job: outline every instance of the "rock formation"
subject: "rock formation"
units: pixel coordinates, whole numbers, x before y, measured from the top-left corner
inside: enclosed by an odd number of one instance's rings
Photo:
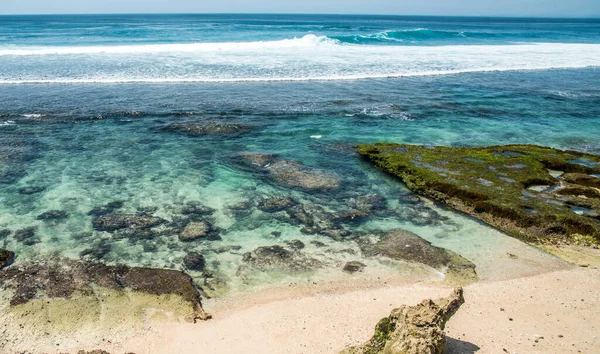
[[[403,306],[393,310],[389,316],[379,321],[375,328],[374,336],[364,344],[359,346],[345,349],[339,353],[341,354],[441,354],[445,351],[446,340],[444,330],[446,323],[456,312],[464,302],[462,288],[457,288],[449,297],[435,300],[425,300],[415,306]]]

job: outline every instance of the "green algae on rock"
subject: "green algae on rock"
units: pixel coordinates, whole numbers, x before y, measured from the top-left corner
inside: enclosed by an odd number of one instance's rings
[[[342,350],[339,354],[376,354],[380,353],[393,354],[441,354],[445,351],[446,340],[444,332],[445,324],[456,312],[464,302],[463,292],[462,288],[457,288],[449,297],[435,300],[425,300],[414,306],[405,306],[392,310],[390,316],[384,318],[377,323],[373,337],[363,345]]]
[[[358,145],[359,153],[387,172],[398,177],[413,191],[436,200],[475,217],[499,229],[529,242],[549,244],[578,244],[587,245],[600,243],[600,191],[598,187],[600,168],[600,156],[573,151],[564,151],[546,147],[530,145],[513,145],[469,148],[463,147],[421,146],[385,143]]]

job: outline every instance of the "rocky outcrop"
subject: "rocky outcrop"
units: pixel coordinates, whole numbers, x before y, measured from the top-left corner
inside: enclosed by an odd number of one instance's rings
[[[173,270],[132,267],[122,265],[110,266],[100,263],[77,261],[65,259],[57,259],[43,262],[14,265],[3,270],[0,274],[0,285],[5,289],[10,289],[13,293],[10,304],[16,306],[40,298],[56,299],[55,298],[69,299],[74,297],[95,296],[95,291],[101,291],[102,287],[122,292],[131,291],[154,295],[172,295],[179,296],[189,304],[195,319],[207,319],[211,317],[202,309],[199,292],[193,284],[191,279],[187,274]]]
[[[379,321],[375,328],[374,336],[363,345],[346,349],[339,354],[375,354],[379,353],[392,354],[441,354],[445,351],[446,340],[444,329],[447,322],[458,310],[464,301],[462,288],[457,288],[449,297],[435,300],[425,300],[415,306],[403,306],[393,310],[389,316]]]
[[[476,280],[477,276],[475,270],[475,265],[461,256],[451,251],[434,246],[429,242],[423,239],[417,235],[406,230],[396,229],[388,232],[379,236],[376,242],[372,242],[368,239],[363,240],[359,243],[364,256],[382,256],[394,259],[424,264],[440,271],[445,271],[450,278],[459,282],[470,282]]]
[[[96,230],[103,231],[115,231],[121,229],[145,229],[157,226],[165,222],[165,220],[161,218],[152,216],[131,214],[112,214],[100,216],[93,221],[93,226]]]
[[[481,220],[509,234],[531,242],[545,244],[568,244],[597,246],[600,242],[600,177],[600,156],[574,151],[565,151],[536,145],[515,145],[480,147],[469,147],[422,146],[380,143],[359,145],[359,153],[387,172],[400,178],[412,191],[429,197]]]

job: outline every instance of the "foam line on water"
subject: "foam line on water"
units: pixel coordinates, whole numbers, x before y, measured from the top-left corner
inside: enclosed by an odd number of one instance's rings
[[[313,47],[321,45],[334,45],[338,42],[325,36],[317,36],[312,34],[308,34],[300,38],[287,39],[272,41],[238,42],[192,43],[155,44],[135,45],[93,46],[61,46],[12,48],[4,48],[0,49],[0,56],[25,56],[48,55],[74,55],[97,54],[137,54],[160,53],[176,53],[218,51],[246,50],[269,49],[302,48]]]

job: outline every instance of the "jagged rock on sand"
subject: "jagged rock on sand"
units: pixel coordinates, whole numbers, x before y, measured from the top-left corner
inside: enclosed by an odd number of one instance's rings
[[[446,341],[444,329],[447,322],[458,310],[464,302],[463,292],[462,288],[457,288],[449,297],[435,300],[425,300],[415,306],[403,306],[393,310],[389,316],[379,321],[375,328],[374,336],[363,345],[343,350],[338,354],[441,354],[445,351]]]

